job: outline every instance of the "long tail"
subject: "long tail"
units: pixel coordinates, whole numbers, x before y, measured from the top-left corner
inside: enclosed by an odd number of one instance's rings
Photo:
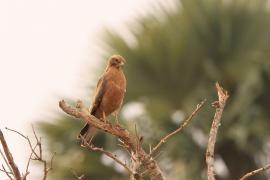
[[[85,124],[85,125],[81,130],[78,136],[79,139],[83,138],[84,140],[84,142],[89,143],[90,143],[90,142],[96,131],[96,128],[92,126],[88,125],[90,124]],[[86,143],[82,143],[82,145],[84,144]]]

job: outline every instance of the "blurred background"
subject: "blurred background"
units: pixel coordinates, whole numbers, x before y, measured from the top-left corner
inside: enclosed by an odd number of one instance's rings
[[[206,179],[205,150],[214,110],[210,105],[217,97],[214,85],[217,80],[231,95],[224,112],[216,146],[216,166],[217,179],[224,180],[237,179],[247,172],[262,166],[270,161],[270,81],[270,4],[268,0],[150,0],[84,1],[17,1],[1,1],[0,12],[1,27],[0,31],[1,109],[1,129],[7,126],[31,135],[31,122],[37,128],[42,137],[48,155],[53,152],[57,153],[54,163],[54,170],[50,173],[49,180],[75,179],[72,171],[85,175],[85,179],[115,180],[128,179],[125,171],[112,161],[101,154],[87,151],[79,146],[76,136],[83,123],[64,114],[58,107],[58,100],[65,99],[72,103],[81,98],[87,105],[91,104],[91,97],[98,78],[102,73],[108,56],[117,53],[125,57],[127,62],[124,68],[128,83],[124,104],[121,111],[120,121],[134,133],[136,123],[139,132],[144,136],[146,149],[152,144],[157,143],[160,138],[176,128],[202,99],[207,98],[207,104],[184,131],[168,141],[156,158],[168,180],[195,180]],[[4,131],[13,151],[23,150],[14,155],[21,169],[25,166],[27,157],[30,152],[25,143],[18,137],[10,132]],[[116,153],[124,160],[128,155],[117,146],[117,139],[99,132],[95,137],[94,143]],[[270,180],[270,173],[266,172],[249,179],[256,180]],[[32,175],[33,179],[40,177],[40,170],[34,162]]]

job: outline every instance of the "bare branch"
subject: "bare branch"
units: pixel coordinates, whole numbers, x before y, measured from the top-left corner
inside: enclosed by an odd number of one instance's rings
[[[202,108],[206,101],[206,99],[204,100],[200,103],[198,104],[196,108],[186,120],[175,130],[161,139],[159,143],[153,148],[150,148],[150,155],[154,154],[160,147],[163,144],[171,137],[179,132],[187,126],[188,124],[201,108]]]
[[[95,151],[100,152],[104,154],[115,161],[123,167],[131,174],[133,174],[132,170],[129,168],[127,164],[123,162],[118,158],[116,154],[114,154],[111,152],[107,151],[102,148],[97,147],[92,144],[87,143],[83,138],[84,137],[80,137],[85,145],[86,145],[87,148],[93,151]]]
[[[31,148],[32,153],[34,154],[37,159],[38,157],[38,156],[34,149],[32,144],[28,136],[26,136],[19,132],[15,130],[11,129],[7,127],[5,127],[6,130],[17,133],[19,135],[25,139],[26,139],[28,143],[30,148]]]
[[[53,168],[53,161],[55,157],[56,153],[57,152],[54,152],[51,157],[50,164],[50,170],[54,169]]]
[[[12,170],[8,162],[8,161],[5,156],[1,149],[0,148],[0,153],[7,166],[10,171],[12,171]]]
[[[91,115],[86,111],[83,109],[86,109],[82,103],[81,102],[77,102],[81,104],[77,104],[76,107],[80,107],[79,110],[75,108],[73,108],[67,105],[64,100],[63,100],[59,102],[59,105],[62,110],[68,114],[75,117],[83,119],[85,122],[90,124],[95,127],[104,131],[108,133],[118,137],[124,142],[128,145],[131,146],[135,144],[131,143],[130,133],[125,129],[118,124],[119,125],[113,125],[107,121],[103,121],[99,119],[98,120],[95,116]],[[133,148],[135,147],[131,147],[129,148]]]
[[[25,172],[24,176],[23,174],[21,178],[22,180],[26,180],[27,175],[31,174],[30,173],[28,170],[29,168],[30,162],[32,158],[32,156],[35,152],[36,145],[33,149],[32,144],[29,138],[21,133],[15,130],[5,127],[6,130],[17,133],[19,135],[25,139],[26,139],[28,143],[31,150],[31,153],[28,160],[27,165]]]
[[[83,174],[79,176],[72,168],[71,170],[72,172],[76,178],[76,180],[83,180],[83,179],[85,175]]]
[[[25,175],[24,173],[22,176],[22,180],[26,180],[26,178],[30,173],[28,170]]]
[[[47,161],[40,158],[40,160],[38,161],[43,162],[44,168],[43,173],[44,171],[43,180],[46,180],[47,178],[47,176],[50,170],[51,171],[53,168],[53,161],[56,153],[54,152],[51,158],[50,163],[50,167],[48,167],[48,165]],[[41,151],[42,153],[42,148]]]
[[[42,158],[42,150],[41,137],[38,139],[38,138],[33,125],[31,126],[32,128],[32,130],[36,140],[36,143],[39,148],[39,156],[41,160]]]
[[[35,137],[36,142],[35,146],[33,146],[28,136],[26,136],[23,134],[17,131],[6,127],[7,130],[14,132],[18,134],[22,137],[27,140],[28,143],[31,150],[31,153],[28,159],[27,165],[26,168],[25,173],[22,177],[22,180],[25,180],[28,174],[30,174],[30,172],[28,171],[31,160],[36,160],[42,163],[43,163],[43,180],[46,180],[49,172],[52,168],[53,159],[55,155],[55,153],[53,153],[53,154],[50,161],[50,167],[48,167],[48,162],[45,160],[43,158],[41,138],[38,138],[34,128],[32,124],[32,130]],[[37,154],[36,149],[38,146],[38,152]],[[32,157],[34,154],[34,158]]]
[[[126,144],[122,141],[120,140],[122,139],[118,139],[119,143],[117,145],[124,149],[131,157],[131,154],[129,150],[129,146],[125,145]]]
[[[253,176],[264,171],[268,169],[270,169],[270,163],[268,164],[267,165],[263,167],[252,171],[246,174],[239,179],[241,180],[245,180],[252,176]]]
[[[47,178],[47,176],[50,170],[52,170],[53,160],[55,155],[55,151],[53,154],[50,161],[50,167],[48,167],[48,163],[47,161],[43,159],[43,154],[42,147],[41,138],[38,138],[33,125],[32,126],[32,130],[34,134],[36,141],[36,145],[39,149],[39,153],[37,158],[34,160],[37,160],[43,163],[43,180],[46,180]]]
[[[139,172],[138,174],[141,164],[140,159],[137,157],[139,157],[138,154],[137,154],[133,152],[131,154],[131,167],[133,172],[136,172],[130,175],[130,180],[142,180],[142,176]]]
[[[214,149],[217,135],[218,131],[218,127],[220,126],[221,117],[227,100],[229,97],[228,92],[221,87],[218,83],[216,83],[216,87],[218,95],[218,101],[217,101],[211,104],[216,108],[216,110],[209,135],[209,137],[206,154],[207,172],[207,174],[208,180],[215,180],[214,165]]]
[[[78,102],[76,108],[73,108],[67,105],[64,100],[63,100],[59,102],[59,104],[60,108],[65,112],[71,116],[83,119],[85,122],[112,135],[117,136],[123,143],[127,149],[131,152],[136,155],[136,158],[140,160],[141,164],[146,168],[144,169],[148,169],[148,173],[151,179],[152,180],[162,180],[164,179],[161,171],[155,160],[148,154],[145,152],[140,144],[137,144],[142,142],[142,140],[138,141],[136,136],[129,133],[126,129],[122,127],[118,124],[117,125],[113,125],[109,122],[100,120],[93,116],[89,114],[89,113],[85,107],[83,106],[82,102]],[[139,173],[135,172],[132,173],[138,174]]]
[[[16,180],[21,180],[21,177],[20,172],[16,164],[15,163],[11,153],[9,149],[3,134],[1,130],[0,131],[0,139],[3,149],[5,153],[5,155],[7,159],[10,166],[11,166],[12,172]]]
[[[32,149],[31,147],[32,150],[30,156],[29,156],[26,168],[24,178],[23,179],[27,178],[26,177],[29,173],[28,172],[30,171],[28,171],[32,157],[34,151],[35,153],[35,150],[37,146],[36,144],[35,147]]]
[[[13,177],[9,176],[14,174],[12,172],[8,172],[5,168],[3,164],[2,167],[4,169],[0,169],[0,171],[4,172],[10,180],[12,180],[12,178]]]

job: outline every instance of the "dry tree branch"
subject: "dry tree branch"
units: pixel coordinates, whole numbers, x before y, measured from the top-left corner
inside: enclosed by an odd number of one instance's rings
[[[10,180],[12,180],[12,178],[13,177],[9,176],[14,174],[12,172],[8,172],[5,168],[3,164],[2,167],[4,169],[0,169],[0,171],[4,172]]]
[[[98,119],[94,116],[89,114],[89,113],[84,106],[81,101],[78,101],[76,107],[78,108],[75,108],[68,106],[64,100],[63,100],[59,102],[59,105],[62,110],[68,114],[74,117],[83,119],[86,123],[88,123],[97,128],[102,130],[119,138],[130,148],[128,149],[134,149],[134,146],[133,139],[128,131],[122,127],[118,124],[117,125],[113,125],[107,121],[103,121],[99,119]]]
[[[32,157],[32,155],[35,153],[32,153],[36,151],[35,150],[37,146],[36,144],[35,147],[32,149],[35,151],[31,151],[31,153],[28,159],[27,166],[26,165],[25,176],[24,174],[23,179],[26,179],[27,175],[31,172],[28,171]]]
[[[35,150],[37,146],[36,144],[33,148],[33,146],[28,136],[26,136],[19,132],[15,130],[11,129],[7,127],[4,128],[7,130],[13,132],[19,135],[25,139],[26,139],[31,150],[31,153],[28,159],[26,169],[24,175],[22,177],[23,180],[26,180],[26,177],[31,173],[28,171],[30,164],[30,163],[32,159],[32,155],[34,154],[36,158],[38,157],[37,152],[36,154]]]
[[[205,103],[206,100],[202,101],[188,118],[183,122],[179,128],[174,131],[163,138],[161,140],[153,149],[149,154],[145,152],[142,146],[143,138],[137,134],[137,130],[135,125],[135,135],[132,134],[124,128],[119,125],[120,124],[114,125],[107,121],[103,121],[98,119],[90,114],[81,101],[77,101],[76,108],[71,107],[66,104],[64,100],[59,102],[59,107],[65,112],[70,115],[74,117],[83,119],[87,123],[112,135],[118,137],[122,147],[128,151],[131,157],[131,164],[129,168],[125,163],[120,161],[115,155],[110,152],[106,151],[102,148],[95,147],[94,145],[88,144],[88,148],[94,151],[98,151],[103,153],[113,159],[125,168],[130,174],[130,180],[138,180],[142,179],[142,173],[139,173],[140,166],[143,165],[144,169],[143,176],[146,172],[152,180],[162,180],[164,179],[161,171],[158,165],[155,160],[152,156],[158,149],[161,145],[165,143],[169,138],[179,132],[188,125],[188,124],[195,115],[202,107]]]
[[[28,136],[26,136],[19,132],[15,130],[11,129],[7,127],[5,127],[6,130],[16,133],[25,139],[26,139],[29,145],[29,147],[30,147],[32,152],[35,156],[37,159],[38,156],[34,149],[33,150],[33,146]]]
[[[85,175],[84,174],[80,175],[77,174],[76,171],[75,172],[72,168],[71,171],[76,178],[76,180],[83,180],[83,179]]]
[[[130,148],[126,145],[125,144],[122,140],[121,142],[121,139],[118,139],[119,143],[117,145],[122,148],[123,148],[123,151],[124,149],[127,153],[128,154],[131,156],[131,154],[129,150],[127,149]]]
[[[55,154],[55,151],[51,157],[50,162],[50,167],[48,167],[48,162],[46,160],[39,158],[41,159],[36,159],[41,162],[42,162],[44,167],[43,172],[44,172],[43,176],[43,180],[46,180],[47,178],[47,176],[50,170],[51,171],[53,168],[53,160],[55,156],[56,152]]]
[[[111,158],[126,169],[129,173],[133,174],[132,170],[128,167],[128,165],[120,160],[117,156],[117,155],[114,154],[108,151],[107,151],[102,148],[97,147],[92,144],[88,144],[87,146],[90,150],[95,151],[97,151],[103,153],[107,156]]]
[[[270,163],[268,164],[267,165],[263,167],[252,171],[246,174],[239,179],[241,180],[245,180],[249,178],[251,176],[253,176],[268,169],[270,169]]]
[[[229,96],[227,91],[222,88],[218,83],[216,83],[216,87],[218,95],[218,101],[216,101],[213,103],[212,104],[216,109],[216,111],[213,120],[209,135],[209,137],[206,154],[207,172],[207,174],[208,180],[215,180],[214,163],[214,149],[217,135],[219,126],[220,126],[221,117],[227,100]]]
[[[36,160],[41,162],[42,164],[43,162],[43,180],[45,180],[47,177],[48,173],[52,168],[52,166],[48,168],[47,161],[43,159],[42,146],[41,142],[41,138],[38,138],[34,128],[32,124],[32,129],[34,136],[36,140],[36,146],[38,147],[39,151],[38,157],[37,157],[32,160]],[[54,157],[55,153],[52,155],[51,162],[51,164]]]
[[[5,156],[1,149],[0,148],[0,153],[7,166],[11,173],[12,170],[8,162],[8,161]]]
[[[178,128],[172,132],[162,138],[158,144],[152,149],[150,145],[150,155],[154,154],[160,147],[163,144],[171,137],[179,132],[187,126],[188,124],[201,108],[202,108],[206,101],[206,99],[203,100],[203,101],[198,104],[197,105],[196,109],[192,112],[190,116],[185,120],[184,121],[179,127],[180,128]]]
[[[1,171],[8,174],[12,174],[12,173],[7,171],[3,165],[2,163],[2,168],[4,169],[0,169],[0,171]]]
[[[91,140],[90,143],[86,142],[83,137],[80,137],[83,142],[84,145],[87,145],[84,147],[86,147],[91,150],[94,151],[100,152],[104,154],[115,161],[123,167],[131,174],[133,174],[132,170],[129,168],[127,164],[123,162],[118,158],[116,154],[114,154],[111,152],[107,151],[102,148],[97,147],[92,144],[91,145]]]
[[[137,154],[132,152],[131,155],[131,165],[130,165],[133,172],[137,172],[131,175],[133,176],[130,176],[130,180],[142,180],[142,173],[138,173],[140,169],[141,165],[140,159],[139,159]]]
[[[50,167],[48,167],[48,163],[42,156],[42,147],[41,138],[38,138],[34,128],[32,124],[32,130],[35,137],[36,142],[37,143],[33,146],[28,136],[26,136],[18,131],[11,129],[6,127],[6,129],[19,135],[25,139],[26,139],[28,143],[31,150],[31,153],[28,159],[28,160],[25,172],[23,176],[21,178],[22,180],[26,180],[27,175],[28,175],[31,173],[28,171],[31,160],[36,160],[42,163],[43,163],[43,180],[46,180],[48,175],[49,171],[52,170],[53,161],[55,154],[54,152],[50,160]],[[38,153],[36,152],[36,148],[38,148]],[[34,157],[31,156],[35,155],[34,156]]]
[[[38,138],[34,128],[32,124],[32,130],[34,134],[36,141],[36,146],[38,147],[39,151],[38,157],[37,157],[31,160],[36,160],[41,162],[42,164],[43,162],[43,180],[46,180],[48,175],[49,171],[52,170],[53,164],[53,160],[56,153],[54,152],[52,156],[51,155],[50,163],[50,167],[48,167],[48,163],[45,159],[44,161],[43,154],[42,145],[41,141],[41,137],[39,138]]]
[[[131,134],[131,133],[124,128],[119,125],[120,124],[114,125],[111,124],[111,123],[97,119],[96,117],[89,114],[89,113],[83,105],[81,101],[77,102],[76,108],[71,107],[66,104],[64,100],[63,100],[59,102],[59,106],[63,111],[72,116],[75,117],[83,119],[85,122],[93,126],[119,138],[123,143],[127,149],[129,151],[130,151],[133,157],[132,159],[137,159],[144,167],[144,168],[148,170],[148,173],[151,180],[162,180],[164,179],[161,171],[158,165],[154,159],[148,154],[145,152],[141,145],[141,141],[138,141],[136,136]],[[138,168],[134,169],[132,168],[134,173],[130,175],[130,179],[138,180],[141,179],[141,175],[137,172]]]
[[[21,177],[20,172],[16,164],[15,163],[11,153],[9,149],[3,134],[1,130],[0,131],[0,139],[3,149],[5,153],[6,159],[7,157],[8,162],[11,167],[12,171],[12,175],[13,174],[15,179],[17,180],[21,180]]]

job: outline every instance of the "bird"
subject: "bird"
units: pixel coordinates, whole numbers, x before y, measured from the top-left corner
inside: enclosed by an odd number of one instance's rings
[[[126,90],[126,79],[123,71],[123,67],[126,61],[121,55],[113,55],[107,60],[107,65],[104,72],[98,81],[93,98],[92,104],[89,110],[90,114],[103,121],[106,121],[106,117],[113,113],[115,114],[116,120],[118,124],[118,113],[122,105],[124,97]],[[86,143],[90,144],[93,136],[95,135],[96,128],[87,123],[81,130],[78,136],[79,140],[81,137],[83,140],[82,146]]]

